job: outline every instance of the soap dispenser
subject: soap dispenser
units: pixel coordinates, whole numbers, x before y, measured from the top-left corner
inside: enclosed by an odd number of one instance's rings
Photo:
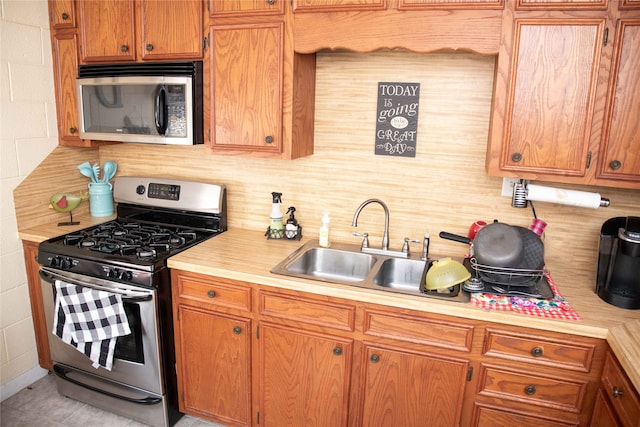
[[[329,227],[330,223],[330,219],[329,212],[324,212],[322,219],[322,224],[319,231],[319,246],[327,248],[330,246],[330,231]]]
[[[289,214],[289,218],[287,220],[285,227],[285,237],[288,239],[297,239],[299,232],[299,226],[298,222],[295,217],[294,214],[296,210],[294,206],[290,206],[285,214]]]

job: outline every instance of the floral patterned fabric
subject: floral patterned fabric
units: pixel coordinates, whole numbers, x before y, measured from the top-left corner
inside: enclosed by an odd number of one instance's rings
[[[507,296],[498,294],[484,293],[471,293],[470,300],[470,304],[488,311],[494,310],[505,311],[510,311],[524,314],[553,319],[582,320],[582,318],[561,295],[551,278],[549,272],[545,271],[546,278],[554,294],[553,298],[546,299],[518,296]]]

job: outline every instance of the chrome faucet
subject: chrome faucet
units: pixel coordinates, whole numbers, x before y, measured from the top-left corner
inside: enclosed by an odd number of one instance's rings
[[[357,227],[357,223],[358,219],[360,213],[364,207],[371,203],[377,203],[383,207],[385,215],[385,220],[384,231],[382,241],[382,251],[389,251],[389,211],[387,205],[382,201],[378,199],[368,199],[359,206],[356,211],[354,215],[352,223],[352,227]],[[363,246],[363,251],[365,249]]]
[[[359,206],[354,214],[352,223],[352,227],[357,227],[357,223],[358,219],[360,213],[364,207],[371,203],[378,203],[383,207],[385,215],[385,223],[383,236],[382,241],[382,250],[388,250],[389,242],[389,212],[388,208],[384,202],[378,199],[368,199]]]

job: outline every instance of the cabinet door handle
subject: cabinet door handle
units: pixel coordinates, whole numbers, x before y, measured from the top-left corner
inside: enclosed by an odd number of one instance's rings
[[[267,4],[272,5],[275,3],[275,0],[267,0],[267,2],[266,0]]]
[[[69,130],[69,131],[71,134],[75,134],[76,130],[76,128],[75,127],[71,127]]]
[[[207,292],[207,296],[210,298],[214,298],[216,295],[215,291],[214,290],[210,290]]]
[[[233,333],[237,335],[241,334],[242,332],[242,328],[238,326],[235,326],[233,329]]]
[[[69,20],[69,14],[67,12],[63,12],[61,15],[62,20],[65,20],[65,22],[68,18]]]
[[[527,385],[524,390],[526,395],[533,395],[536,393],[536,389],[535,386],[531,385]]]
[[[269,144],[273,143],[273,137],[269,135],[265,137],[265,143]]]
[[[543,356],[544,353],[542,348],[540,347],[536,347],[532,349],[531,354],[535,357],[539,357]]]
[[[511,157],[512,161],[516,163],[520,162],[522,159],[522,154],[520,153],[513,153]]]
[[[614,160],[610,162],[610,168],[614,170],[617,170],[621,168],[622,164],[619,160]]]
[[[128,45],[121,45],[120,49],[123,53],[128,51],[129,48]]]
[[[337,356],[340,356],[342,353],[342,349],[339,347],[335,347],[333,350],[333,354]]]
[[[151,52],[153,49],[153,45],[149,43],[148,45],[147,43],[145,47],[148,52]]]
[[[616,398],[620,397],[624,395],[624,393],[622,390],[615,386],[613,386],[612,393],[613,397]]]
[[[375,363],[379,362],[380,358],[379,355],[375,354],[373,354],[372,356],[371,354],[370,361],[374,363]]]

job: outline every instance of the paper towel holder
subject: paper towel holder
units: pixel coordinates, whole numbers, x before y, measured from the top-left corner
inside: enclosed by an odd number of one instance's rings
[[[531,185],[531,187],[535,187],[536,193],[530,192],[530,183],[525,180],[521,180],[514,184],[512,196],[512,207],[519,208],[526,208],[529,201],[537,201],[591,208],[606,207],[610,207],[610,199],[601,197],[599,193],[594,193],[571,190],[567,190],[550,187],[537,186]],[[550,194],[550,197],[541,197],[540,193]]]

